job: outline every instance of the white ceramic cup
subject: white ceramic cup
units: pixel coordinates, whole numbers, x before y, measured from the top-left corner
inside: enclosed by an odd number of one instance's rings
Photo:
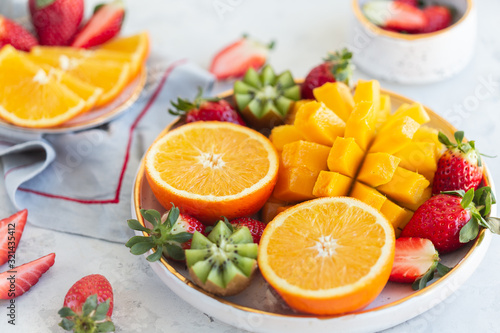
[[[439,81],[450,77],[461,71],[470,61],[474,53],[477,29],[477,14],[473,0],[439,0],[439,4],[455,8],[457,12],[455,21],[450,27],[433,33],[423,34],[404,34],[383,30],[366,19],[362,11],[362,5],[371,0],[352,0],[354,19],[351,28],[349,47],[354,53],[354,61],[359,68],[369,74],[379,79],[407,84],[421,84]]]

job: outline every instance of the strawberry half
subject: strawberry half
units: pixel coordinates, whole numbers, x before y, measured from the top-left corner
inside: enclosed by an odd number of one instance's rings
[[[433,244],[429,239],[414,237],[402,237],[395,240],[395,257],[393,267],[389,279],[390,281],[402,283],[413,283],[413,289],[418,290],[426,286],[429,281],[433,279],[436,268],[441,276],[445,275],[450,269],[439,263],[439,255]]]
[[[77,332],[111,332],[115,330],[114,324],[110,320],[113,310],[113,292],[112,287],[108,280],[103,276],[99,274],[93,274],[84,277],[76,282],[69,290],[66,295],[64,301],[64,307],[58,313],[63,318],[59,325],[66,330]]]
[[[29,7],[33,24],[37,32],[41,45],[68,45],[78,29],[83,17],[84,9],[84,0],[29,0]]]
[[[27,220],[28,211],[25,209],[18,212],[7,218],[0,220],[0,265],[2,265],[12,258],[13,258],[18,245],[23,233],[24,228]]]
[[[363,7],[363,11],[367,19],[381,28],[401,32],[414,33],[420,31],[426,27],[428,23],[428,21],[422,10],[412,5],[400,1],[382,0],[374,0],[366,3]]]
[[[450,9],[444,6],[430,6],[422,10],[426,17],[428,22],[425,27],[418,31],[420,33],[429,33],[441,30],[446,28],[450,26],[452,22],[452,15]]]
[[[257,220],[249,217],[241,217],[230,221],[231,225],[233,226],[235,230],[237,230],[242,227],[247,227],[249,230],[252,236],[254,243],[259,244],[260,242],[261,237],[266,226],[267,225],[262,222]]]
[[[0,274],[0,299],[12,299],[22,295],[38,282],[40,278],[55,262],[55,253],[50,254],[30,262],[11,269]]]
[[[313,68],[306,77],[302,85],[301,92],[302,99],[315,99],[313,92],[315,88],[319,87],[328,82],[345,82],[348,86],[352,75],[353,67],[351,61],[353,53],[346,49],[343,50],[328,54],[323,63]]]
[[[270,51],[274,46],[274,41],[267,45],[248,37],[245,34],[242,38],[224,48],[215,55],[210,66],[209,71],[216,76],[217,80],[222,80],[230,78],[239,78],[243,76],[249,68],[260,69],[266,62]]]
[[[175,109],[169,109],[169,113],[175,116],[181,116],[185,121],[187,123],[199,121],[220,121],[229,122],[241,125],[246,126],[244,121],[239,114],[229,103],[219,98],[202,98],[203,92],[201,87],[194,101],[184,100],[178,97],[177,102],[170,102]]]
[[[81,48],[88,48],[102,44],[116,36],[120,32],[125,14],[125,8],[123,2],[120,0],[116,0],[108,4],[102,4],[95,7],[93,16],[90,19],[85,25],[77,34],[70,46]]]
[[[5,45],[10,44],[15,48],[19,50],[25,51],[29,51],[34,46],[38,45],[36,38],[23,27],[15,22],[4,17],[0,15],[0,49]]]
[[[464,136],[464,131],[457,131],[454,135],[457,144],[452,143],[447,136],[440,132],[438,136],[440,142],[444,144],[447,148],[439,160],[433,183],[433,194],[438,194],[444,191],[456,191],[460,190],[467,191],[471,189],[477,190],[483,177],[483,169],[481,156],[475,147],[475,141],[463,142]]]
[[[200,222],[194,218],[186,214],[181,214],[178,208],[174,206],[162,217],[158,211],[152,209],[148,210],[141,209],[141,215],[154,226],[152,229],[146,228],[141,225],[139,221],[132,219],[127,221],[130,228],[134,230],[146,232],[149,236],[133,236],[125,245],[130,248],[130,252],[135,255],[141,255],[154,248],[156,252],[150,255],[145,259],[151,262],[159,260],[162,254],[166,257],[181,261],[185,259],[185,255],[184,250],[190,248],[192,236],[196,230],[201,233],[205,233],[205,226]]]

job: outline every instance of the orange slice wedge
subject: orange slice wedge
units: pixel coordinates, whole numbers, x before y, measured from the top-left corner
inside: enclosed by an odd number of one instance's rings
[[[229,219],[254,214],[264,205],[271,193],[276,182],[279,163],[276,151],[269,140],[261,134],[249,128],[225,122],[196,122],[184,125],[169,132],[154,143],[145,156],[145,173],[153,193],[161,204],[168,209],[173,203],[184,211],[208,224],[212,224],[224,216]]]
[[[143,31],[141,33],[126,37],[118,37],[107,42],[99,46],[97,50],[107,50],[112,51],[123,52],[129,54],[132,58],[132,66],[131,73],[135,76],[145,61],[149,53],[149,36],[147,32]]]
[[[392,226],[379,211],[356,199],[345,197],[328,197],[308,201],[288,209],[278,215],[267,225],[259,245],[258,263],[262,274],[267,281],[283,298],[291,307],[297,310],[318,315],[330,315],[351,312],[363,308],[376,298],[388,281],[394,258],[395,238]]]

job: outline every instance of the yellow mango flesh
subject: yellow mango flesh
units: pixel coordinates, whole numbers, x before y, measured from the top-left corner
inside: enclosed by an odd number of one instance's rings
[[[376,80],[364,81],[366,80],[359,80],[357,84],[353,98],[356,105],[362,102],[369,102],[373,104],[375,114],[378,114],[380,109],[380,83]]]
[[[380,191],[392,199],[403,204],[417,204],[422,197],[426,188],[430,185],[430,182],[423,176],[417,173],[398,167],[395,172],[391,181],[376,188]]]
[[[336,137],[344,135],[345,127],[345,122],[340,118],[331,110],[327,108],[324,104],[316,102],[309,102],[301,106],[296,115],[294,125],[300,130],[307,140],[321,144],[331,146],[336,138]]]
[[[305,99],[303,100],[295,101],[293,104],[292,108],[289,111],[285,119],[284,123],[288,125],[293,125],[295,120],[296,115],[301,106],[305,104],[314,101],[312,100]]]
[[[417,198],[416,203],[400,203],[402,206],[412,211],[416,211],[420,206],[432,196],[432,187],[428,187],[422,192],[420,197]]]
[[[384,184],[388,183],[392,178],[400,162],[400,158],[394,156],[386,153],[370,153],[366,155],[366,156],[357,178],[362,182],[373,187],[377,187]]]
[[[385,196],[373,188],[356,181],[351,191],[350,196],[356,198],[365,203],[373,207],[379,211],[383,204],[387,199]]]
[[[326,171],[321,171],[319,174],[313,189],[313,195],[317,197],[325,197],[344,196],[348,195],[351,185],[353,179],[339,173]]]
[[[269,138],[277,150],[279,151],[283,150],[283,146],[289,143],[301,140],[305,140],[305,138],[299,130],[293,125],[280,125],[282,126],[277,126],[272,129],[271,133]]]
[[[349,87],[345,84],[341,82],[329,82],[324,84],[324,85],[314,89],[313,93],[317,101],[323,103],[330,109],[336,113],[343,121],[347,121],[354,107],[354,100]]]
[[[282,163],[285,168],[296,167],[304,167],[316,173],[316,177],[321,170],[328,170],[327,161],[330,151],[330,147],[311,142],[299,140],[285,145],[284,144],[282,154]]]
[[[358,146],[353,138],[346,138],[338,137],[335,141],[329,153],[327,163],[328,169],[331,171],[336,172],[349,177],[354,178],[362,161],[364,154],[360,147]]]
[[[266,203],[265,203],[260,212],[260,217],[262,222],[267,223],[271,221],[279,212],[278,211],[280,207],[282,207],[287,206],[287,202],[280,200],[277,199],[273,197],[270,197]]]
[[[376,113],[372,102],[361,102],[357,103],[350,116],[346,124],[345,131],[345,138],[354,138],[356,142],[363,151],[366,151],[374,138],[376,129]]]
[[[369,151],[372,152],[385,152],[391,154],[393,154],[400,150],[405,146],[412,141],[413,136],[420,126],[415,120],[408,116],[399,119],[389,126],[384,126],[376,137]]]
[[[380,99],[380,110],[377,116],[376,127],[378,129],[384,125],[387,121],[391,113],[392,108],[390,96],[385,94],[381,94]]]
[[[411,118],[421,125],[426,123],[430,121],[430,117],[422,105],[418,103],[411,104],[407,107],[398,109],[394,114],[390,115],[387,121],[383,126],[382,129],[390,126],[396,121],[405,117],[409,117]]]
[[[437,169],[437,164],[435,154],[435,144],[428,142],[411,142],[393,155],[401,159],[400,166],[408,170],[416,172],[423,175],[428,180],[432,183],[434,178],[434,175]]]
[[[386,200],[380,209],[381,212],[393,226],[395,233],[397,239],[401,233],[403,229],[413,216],[413,212],[402,207],[401,207],[389,200]]]
[[[317,178],[318,173],[311,170],[305,167],[294,167],[288,168],[286,167],[280,168],[278,178],[273,194],[276,199],[289,202],[295,202],[308,200],[314,198],[312,191]]]
[[[438,161],[446,147],[439,141],[438,136],[439,131],[433,128],[426,126],[421,126],[414,135],[413,140],[415,142],[429,142],[435,144],[435,155],[436,159]]]

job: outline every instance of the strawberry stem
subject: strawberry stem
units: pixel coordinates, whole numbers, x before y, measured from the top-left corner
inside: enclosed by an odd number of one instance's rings
[[[115,331],[115,327],[113,323],[107,315],[110,305],[110,299],[108,299],[104,302],[98,304],[97,299],[97,294],[93,294],[87,298],[82,307],[82,313],[77,314],[71,309],[67,307],[63,307],[58,313],[63,319],[59,324],[64,330],[71,331],[71,330],[77,333],[86,333],[109,332]]]

